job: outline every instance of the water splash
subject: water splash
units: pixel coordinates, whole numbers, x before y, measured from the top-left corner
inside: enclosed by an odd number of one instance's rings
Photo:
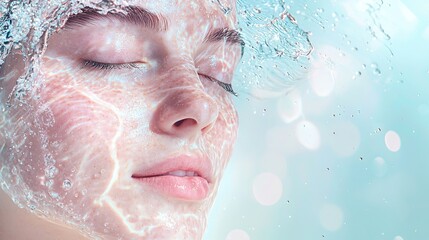
[[[307,68],[308,56],[312,53],[313,47],[309,38],[311,34],[301,29],[293,15],[288,11],[288,7],[283,1],[262,3],[257,5],[252,6],[240,0],[238,2],[238,18],[241,32],[246,44],[246,48],[241,65],[238,70],[238,75],[239,83],[244,89],[249,90],[255,97],[270,97],[277,96],[289,91],[294,82],[301,77]]]
[[[287,7],[283,2],[262,4],[255,6],[239,1],[238,17],[240,22],[241,32],[245,40],[247,48],[242,60],[243,64],[237,71],[241,77],[243,85],[255,95],[262,96],[261,92],[266,92],[265,96],[270,96],[285,92],[306,67],[306,61],[313,48],[309,39],[309,33],[302,30],[293,16],[287,11]],[[18,79],[12,95],[9,98],[9,105],[14,100],[21,104],[25,104],[27,93],[36,88],[34,79],[40,74],[38,71],[41,57],[46,47],[47,40],[49,36],[63,26],[68,17],[79,12],[85,7],[90,7],[97,10],[103,14],[114,11],[121,11],[119,5],[128,5],[125,0],[110,1],[104,0],[59,0],[55,1],[39,0],[26,1],[16,0],[3,0],[0,4],[0,66],[4,63],[5,58],[14,50],[19,50],[25,63],[25,71]],[[50,155],[46,155],[44,179],[41,180],[48,192],[34,192],[31,199],[16,193],[31,191],[17,174],[11,174],[12,170],[2,167],[0,174],[2,188],[10,195],[15,196],[15,202],[21,206],[25,206],[43,216],[51,216],[55,219],[57,207],[45,199],[50,198],[58,200],[65,198],[67,194],[60,192],[58,187],[69,191],[72,187],[72,182],[67,179],[58,182],[59,171],[56,160]],[[41,139],[41,148],[44,152],[51,143],[46,139],[46,128],[52,127],[52,120],[41,118],[35,123],[41,130],[37,133]],[[231,8],[216,0],[224,13],[229,15]],[[16,164],[12,159],[19,159],[19,156],[13,156],[3,164],[9,166]],[[85,223],[85,217],[79,216],[73,224],[80,225]],[[80,193],[83,197],[92,192],[85,190]],[[260,92],[252,92],[255,88]],[[30,97],[38,97],[32,93]],[[11,142],[14,147],[15,142]]]
[[[367,2],[367,12],[371,22],[368,26],[368,29],[373,37],[376,39],[381,40],[383,44],[387,49],[393,58],[394,54],[390,46],[391,44],[390,39],[391,41],[391,36],[386,31],[383,26],[380,22],[379,19],[380,19],[379,14],[384,4],[384,0],[378,0],[380,1],[376,1],[372,4]]]

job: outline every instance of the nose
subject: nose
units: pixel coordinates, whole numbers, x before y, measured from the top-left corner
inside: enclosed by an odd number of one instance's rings
[[[212,129],[219,114],[219,109],[218,105],[214,99],[202,90],[198,89],[185,89],[181,88],[171,92],[164,98],[156,108],[152,119],[150,125],[151,130],[156,133],[169,135],[177,137],[185,137],[190,138],[205,134]]]

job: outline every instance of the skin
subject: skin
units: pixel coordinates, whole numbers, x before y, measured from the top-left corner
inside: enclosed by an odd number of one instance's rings
[[[8,175],[14,166],[21,183],[12,183],[9,190],[0,194],[0,239],[28,239],[36,235],[41,239],[80,239],[84,238],[122,239],[201,239],[206,225],[207,214],[212,204],[224,169],[230,157],[237,132],[238,118],[232,102],[232,95],[203,75],[208,75],[226,83],[231,83],[233,71],[241,55],[240,46],[223,42],[205,42],[204,38],[211,28],[235,28],[235,2],[225,3],[234,10],[226,16],[218,5],[208,1],[142,1],[134,5],[164,16],[168,23],[168,30],[158,31],[142,26],[110,19],[102,19],[84,26],[63,29],[51,36],[41,64],[41,75],[36,79],[35,86],[24,98],[25,104],[21,104],[15,99],[3,118],[0,140],[4,147],[0,155]],[[208,159],[211,166],[208,196],[201,200],[186,200],[166,195],[132,178],[133,174],[179,154]],[[22,71],[23,64],[18,53],[9,57],[0,72],[3,79],[0,83],[6,97],[12,91],[17,77]],[[106,70],[84,67],[82,59],[114,63],[135,63],[140,67]],[[31,212],[17,207],[8,197],[13,196],[23,199],[29,192],[33,194],[31,200],[20,203],[35,210]],[[18,225],[26,227],[18,233],[12,230]]]

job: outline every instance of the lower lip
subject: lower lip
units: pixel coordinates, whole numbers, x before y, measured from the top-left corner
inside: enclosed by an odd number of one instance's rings
[[[175,198],[192,201],[197,201],[205,199],[208,195],[209,189],[209,184],[206,179],[197,176],[189,177],[183,177],[168,175],[163,176],[134,178],[139,181],[150,186],[160,192],[164,194]]]

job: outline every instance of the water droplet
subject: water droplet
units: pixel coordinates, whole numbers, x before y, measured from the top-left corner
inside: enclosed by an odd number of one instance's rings
[[[46,154],[44,157],[44,162],[46,167],[55,165],[55,161],[56,162],[54,159],[51,154]]]
[[[381,70],[379,68],[375,68],[373,72],[373,73],[377,75],[381,75]]]
[[[53,185],[54,181],[51,179],[47,181],[46,180],[45,185],[46,187],[51,188]]]
[[[65,179],[63,182],[63,189],[67,190],[66,191],[71,189],[72,185],[72,183],[69,179]]]
[[[32,192],[28,192],[25,194],[26,198],[27,201],[32,199],[33,197],[33,193]]]
[[[55,192],[51,191],[50,190],[49,194],[51,197],[55,199],[59,197],[59,194]]]
[[[54,178],[57,173],[58,175],[58,169],[54,166],[49,166],[51,167],[47,167],[45,170],[45,176],[49,178]]]

